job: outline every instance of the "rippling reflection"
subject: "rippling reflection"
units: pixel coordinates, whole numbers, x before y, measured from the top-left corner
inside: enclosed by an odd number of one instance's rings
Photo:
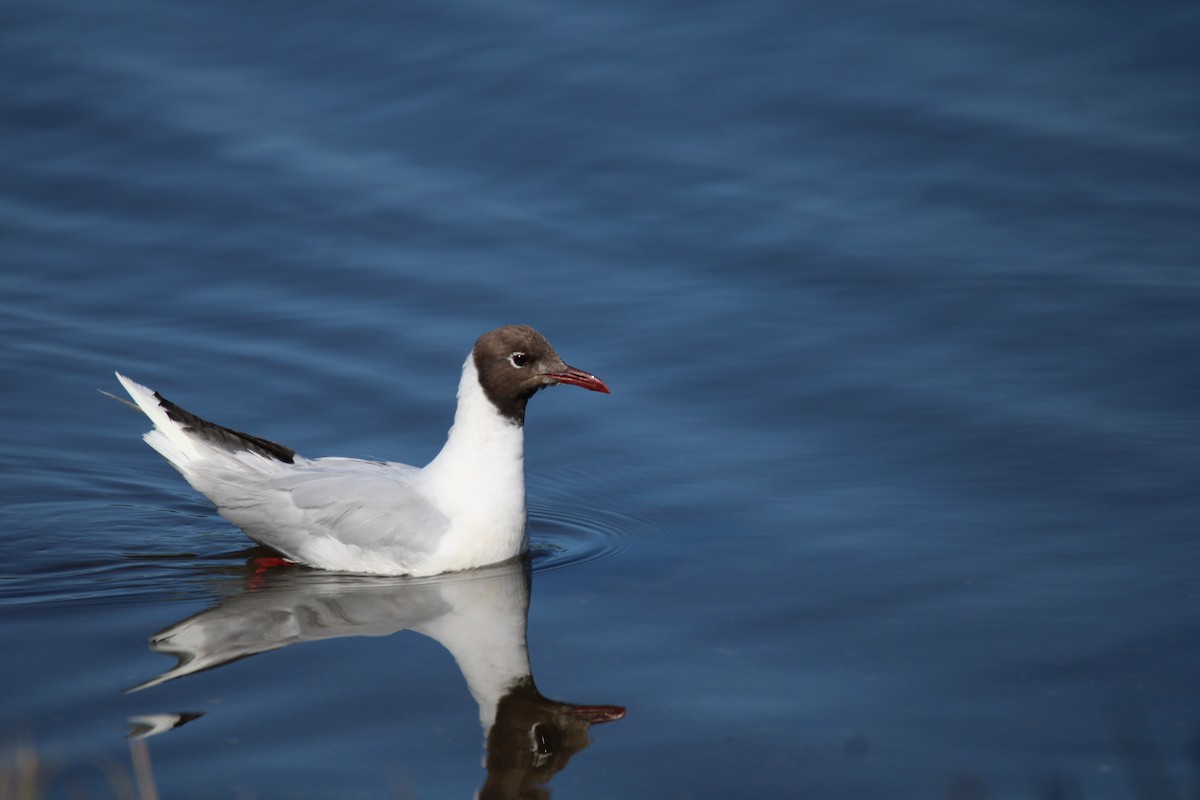
[[[594,724],[623,718],[623,707],[577,705],[550,700],[539,693],[531,674],[526,637],[531,575],[527,559],[461,574],[425,579],[412,579],[343,575],[293,568],[253,577],[244,591],[221,601],[217,606],[174,624],[150,638],[152,650],[178,657],[177,665],[131,689],[137,691],[252,655],[303,642],[350,636],[385,636],[409,629],[433,638],[450,651],[478,705],[485,740],[487,777],[479,796],[493,799],[544,794],[543,785],[589,743],[588,729]],[[180,724],[151,726],[142,718],[142,736],[166,731]]]

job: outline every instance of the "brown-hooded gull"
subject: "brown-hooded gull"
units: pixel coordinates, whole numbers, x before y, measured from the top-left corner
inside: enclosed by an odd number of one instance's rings
[[[331,571],[422,576],[473,568],[506,560],[524,552],[527,544],[523,448],[525,407],[530,397],[544,387],[565,383],[608,394],[609,388],[597,377],[567,365],[540,333],[527,326],[503,326],[480,337],[463,365],[453,426],[440,453],[425,467],[345,458],[306,458],[279,444],[211,423],[175,405],[156,392],[118,373],[118,379],[155,427],[143,437],[228,519],[256,540],[296,562]]]

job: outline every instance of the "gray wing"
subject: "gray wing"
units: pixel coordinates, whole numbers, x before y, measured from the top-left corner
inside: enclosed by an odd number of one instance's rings
[[[407,465],[339,458],[310,460],[297,459],[297,463],[269,477],[263,484],[241,487],[236,483],[226,484],[219,498],[210,494],[222,515],[247,532],[252,538],[305,562],[304,552],[320,545],[323,537],[349,547],[384,554],[402,564],[418,561],[437,548],[449,525],[449,520],[420,493],[414,481],[421,471]]]

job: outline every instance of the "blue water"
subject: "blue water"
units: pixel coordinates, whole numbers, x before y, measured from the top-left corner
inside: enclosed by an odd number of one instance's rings
[[[133,797],[150,785],[169,798],[517,797],[545,784],[555,797],[1200,798],[1200,52],[1200,13],[1190,4],[737,3],[180,3],[13,0],[0,9],[0,681],[0,797],[34,774],[44,797]],[[198,414],[311,454],[427,461],[441,446],[462,361],[478,334],[511,321],[537,326],[569,362],[604,378],[612,397],[561,388],[533,400],[526,429],[532,571],[410,584],[291,571],[255,576],[247,541],[138,439],[147,423],[104,396],[118,368]],[[422,628],[452,618],[501,616],[527,650],[538,693],[562,702],[624,706],[624,719],[571,728],[558,707],[528,696],[501,747],[489,741],[457,655]],[[148,640],[177,624],[239,638],[245,657],[128,694],[176,664]],[[141,717],[186,713],[179,728],[130,741]],[[274,623],[299,625],[281,645]]]

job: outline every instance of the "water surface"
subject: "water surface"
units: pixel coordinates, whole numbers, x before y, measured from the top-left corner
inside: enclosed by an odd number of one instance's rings
[[[1200,67],[1190,6],[885,4],[511,4],[195,5],[9,2],[0,13],[0,375],[0,642],[0,747],[10,779],[32,752],[47,797],[133,797],[134,763],[148,759],[162,797],[515,797],[546,781],[554,797],[1190,797],[1200,774],[1200,545],[1197,534],[1200,301]],[[513,321],[537,326],[570,362],[603,377],[612,397],[559,388],[532,401],[527,428],[531,569],[400,584],[293,570],[256,576],[248,542],[138,439],[147,423],[102,395],[117,368],[204,417],[287,444],[301,453],[428,461],[449,426],[460,364],[479,333]],[[428,627],[454,617],[464,586],[495,589],[482,628],[511,634],[488,652],[526,653],[534,693],[520,691],[491,725],[461,656]],[[156,633],[224,619],[243,656],[130,693],[176,665]],[[573,725],[543,701],[625,707],[624,719]],[[295,625],[285,645],[268,636],[255,617]]]

